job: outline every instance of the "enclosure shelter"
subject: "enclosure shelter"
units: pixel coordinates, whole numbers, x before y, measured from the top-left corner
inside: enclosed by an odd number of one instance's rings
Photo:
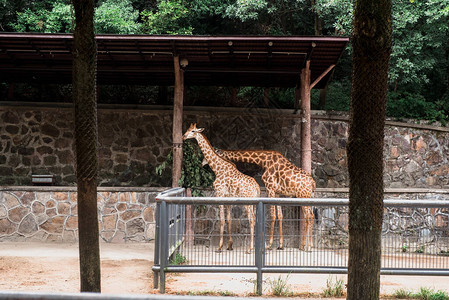
[[[174,85],[173,144],[174,152],[173,185],[176,186],[180,175],[182,148],[182,119],[184,86],[246,86],[275,87],[297,87],[296,103],[302,114],[301,142],[302,166],[307,171],[311,172],[310,109],[310,89],[324,87],[330,78],[330,72],[335,66],[349,39],[344,37],[266,36],[166,36],[131,35],[97,35],[97,84],[162,85]],[[71,83],[73,35],[66,34],[0,33],[0,80],[11,84],[15,82],[52,83]]]

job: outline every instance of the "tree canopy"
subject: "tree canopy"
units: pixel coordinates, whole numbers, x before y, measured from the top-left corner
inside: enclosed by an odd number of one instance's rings
[[[347,0],[197,0],[193,1],[177,0],[100,0],[95,3],[95,31],[99,34],[148,34],[245,35],[336,35],[351,36],[352,30],[353,0]],[[387,105],[387,111],[390,116],[421,118],[446,122],[449,118],[449,0],[395,0],[392,7],[393,27],[393,45],[389,73],[389,99]],[[73,20],[74,12],[69,0],[0,0],[0,30],[24,32],[73,32]],[[312,107],[316,109],[339,110],[348,109],[351,77],[351,46],[349,45],[333,74],[333,78],[328,88],[326,104],[319,104],[317,91],[312,94]],[[270,92],[273,97],[280,97],[282,105],[291,106],[294,98],[294,91],[274,90]],[[256,89],[250,94],[262,98],[264,92],[260,89]],[[245,89],[237,95],[244,97],[249,91]]]

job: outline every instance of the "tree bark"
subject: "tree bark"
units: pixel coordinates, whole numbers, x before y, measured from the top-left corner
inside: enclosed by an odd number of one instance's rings
[[[73,72],[72,76],[75,125],[76,166],[77,182],[79,247],[81,292],[101,292],[100,273],[99,237],[97,205],[97,176],[98,170],[97,147],[97,124],[96,89],[96,45],[93,27],[94,4],[92,0],[73,0],[75,15],[75,24],[73,54]]]
[[[378,299],[380,286],[381,236],[383,209],[383,148],[386,100],[388,85],[388,68],[391,50],[391,0],[357,0],[355,4],[353,27],[353,65],[350,122],[350,129],[347,149],[348,153],[348,167],[350,180],[349,229],[348,288],[347,299]]]

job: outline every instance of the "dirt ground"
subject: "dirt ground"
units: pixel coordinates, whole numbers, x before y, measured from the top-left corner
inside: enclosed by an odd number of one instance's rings
[[[0,243],[0,291],[49,292],[79,292],[79,270],[78,249],[76,244],[13,243]],[[118,294],[145,294],[154,292],[152,286],[153,244],[101,244],[101,272],[102,292]]]
[[[0,243],[0,291],[43,292],[60,292],[75,293],[79,292],[79,274],[78,249],[76,244],[22,243]],[[152,272],[154,244],[108,244],[102,243],[100,247],[101,253],[102,293],[109,294],[156,294],[158,290],[153,289],[153,283]],[[198,295],[204,292],[213,292],[224,294],[231,293],[236,296],[248,296],[254,291],[255,274],[237,274],[233,273],[219,274],[205,274],[187,273],[185,274],[169,274],[166,286],[167,293],[178,294],[185,294],[190,292]],[[420,287],[425,287],[449,292],[449,277],[411,276],[381,276],[381,294],[390,296],[395,290],[404,289],[411,291],[418,291]],[[306,274],[289,274],[287,283],[292,291],[308,297],[318,298],[329,279],[346,281],[346,275]],[[265,274],[264,279],[264,295],[270,295],[270,281],[287,278],[287,274]]]

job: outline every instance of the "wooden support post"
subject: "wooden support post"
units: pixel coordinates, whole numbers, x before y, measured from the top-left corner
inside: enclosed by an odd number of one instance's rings
[[[13,100],[14,98],[14,88],[15,84],[13,83],[9,83],[8,86],[8,92],[7,99],[9,100]]]
[[[300,79],[301,79],[300,85],[301,101],[301,168],[310,173],[311,173],[311,161],[312,157],[311,152],[311,116],[310,93],[310,60],[307,60],[305,67],[301,71]]]
[[[264,88],[264,106],[268,108],[269,106],[269,88]]]
[[[232,87],[231,92],[231,105],[234,106],[232,107],[237,106],[237,89],[236,87]]]
[[[174,73],[175,77],[174,96],[173,123],[173,159],[172,182],[172,187],[179,187],[179,180],[181,176],[182,160],[182,133],[183,111],[184,83],[184,71],[180,67],[179,56],[174,56]]]

